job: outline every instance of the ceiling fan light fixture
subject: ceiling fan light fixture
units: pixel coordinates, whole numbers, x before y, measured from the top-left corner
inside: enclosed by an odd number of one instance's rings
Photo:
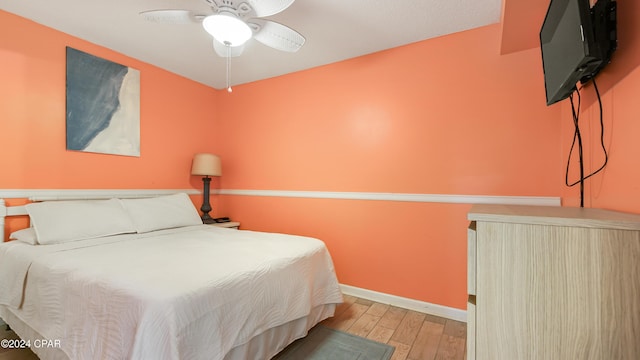
[[[239,46],[243,44],[251,38],[253,34],[251,29],[247,24],[232,13],[220,12],[220,13],[208,16],[202,22],[204,29],[219,42],[224,44],[228,43],[232,46]]]

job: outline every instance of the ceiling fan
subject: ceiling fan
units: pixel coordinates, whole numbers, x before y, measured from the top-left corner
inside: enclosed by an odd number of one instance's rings
[[[212,9],[213,14],[202,14],[188,10],[177,10],[171,9],[143,11],[139,14],[149,21],[167,23],[190,23],[196,21],[201,21],[204,28],[213,38],[214,51],[221,57],[232,57],[239,56],[244,49],[244,44],[252,38],[265,45],[281,51],[292,52],[299,51],[306,39],[298,32],[286,26],[273,21],[260,18],[277,14],[283,11],[292,4],[295,0],[204,0]]]

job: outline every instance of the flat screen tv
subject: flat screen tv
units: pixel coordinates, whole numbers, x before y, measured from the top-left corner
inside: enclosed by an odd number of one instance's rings
[[[616,2],[612,0],[598,0],[595,5],[591,8],[589,0],[551,0],[547,13],[540,32],[540,40],[543,63],[547,105],[553,104],[570,96],[575,89],[578,82],[586,83],[597,74],[610,60],[611,56],[617,45],[616,34]]]

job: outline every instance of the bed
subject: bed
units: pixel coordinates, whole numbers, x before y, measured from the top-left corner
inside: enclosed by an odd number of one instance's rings
[[[0,316],[41,359],[269,359],[293,341],[304,336],[312,326],[334,314],[335,307],[342,298],[330,255],[324,243],[317,239],[300,236],[230,229],[202,224],[195,208],[186,194],[138,199],[77,200],[30,203],[25,206],[32,226],[13,233],[15,240],[0,244]]]

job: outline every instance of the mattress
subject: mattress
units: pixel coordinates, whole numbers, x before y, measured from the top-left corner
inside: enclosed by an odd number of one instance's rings
[[[204,225],[199,225],[140,234],[127,234],[59,244],[35,246],[16,241],[0,244],[0,304],[36,333],[60,347],[54,351],[32,349],[46,359],[48,353],[62,354],[71,359],[223,359],[233,348],[240,348],[267,331],[317,313],[324,305],[340,303],[342,298],[330,255],[322,241],[308,237],[227,229]],[[323,309],[322,316],[313,318],[314,323],[329,315]]]

